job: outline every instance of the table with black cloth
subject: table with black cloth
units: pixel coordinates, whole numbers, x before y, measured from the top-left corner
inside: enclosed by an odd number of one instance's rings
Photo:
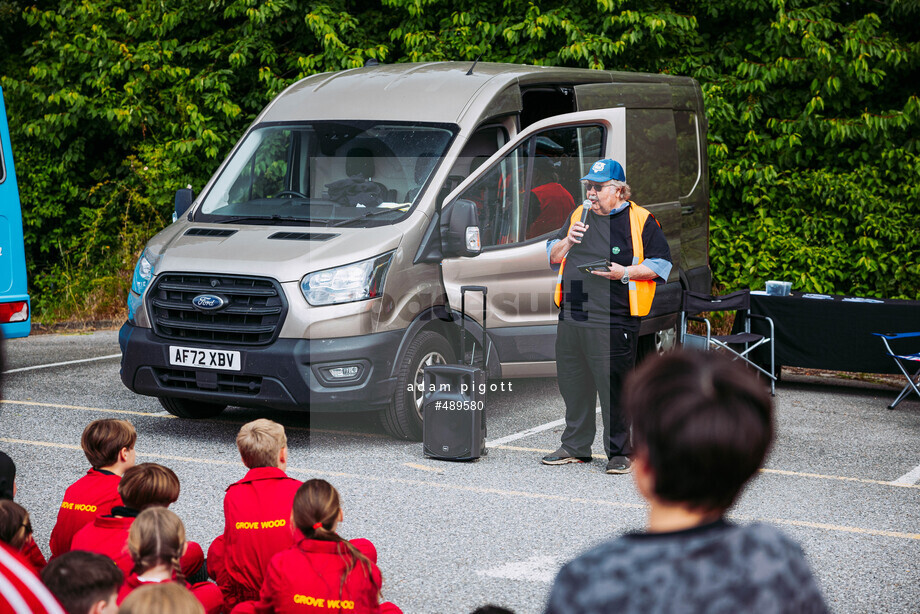
[[[794,292],[788,296],[776,296],[751,292],[751,313],[767,316],[773,320],[775,331],[775,362],[777,374],[781,366],[787,366],[867,373],[899,373],[893,359],[886,354],[882,341],[872,333],[920,332],[920,301],[896,300],[887,299],[880,302],[865,302],[846,300],[844,296],[832,295],[830,299],[808,298],[802,293]],[[769,354],[759,349],[754,352],[754,359],[766,369],[769,365]],[[766,323],[752,318],[752,331],[769,335]],[[742,323],[736,320],[736,330]],[[902,350],[893,346],[896,352]]]

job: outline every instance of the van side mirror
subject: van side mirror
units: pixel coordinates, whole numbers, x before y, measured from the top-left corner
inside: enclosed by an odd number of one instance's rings
[[[174,201],[175,211],[173,221],[175,221],[185,213],[189,208],[194,200],[194,191],[190,188],[182,188],[177,190],[175,196]]]
[[[441,246],[442,255],[446,257],[457,256],[472,257],[478,255],[481,250],[480,232],[477,205],[471,200],[457,199],[444,206],[441,212],[440,224]]]

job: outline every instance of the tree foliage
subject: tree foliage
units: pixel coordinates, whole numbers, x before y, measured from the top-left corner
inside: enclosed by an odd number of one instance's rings
[[[916,0],[825,2],[814,0],[526,1],[344,0],[213,0],[209,2],[94,0],[0,0],[0,66],[18,164],[37,313],[48,317],[120,311],[134,262],[145,240],[167,223],[175,190],[188,184],[201,187],[248,123],[273,96],[305,75],[360,66],[370,57],[383,62],[481,60],[691,75],[702,83],[707,106],[712,189],[711,258],[716,283],[723,288],[761,287],[767,278],[788,279],[800,290],[911,298],[920,297],[920,154],[917,135],[920,122],[920,37],[914,25],[920,13]]]

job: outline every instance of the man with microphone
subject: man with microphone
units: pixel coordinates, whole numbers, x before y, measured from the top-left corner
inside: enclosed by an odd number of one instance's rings
[[[547,242],[550,267],[559,270],[555,300],[560,309],[555,350],[559,388],[566,405],[565,426],[559,449],[541,459],[547,465],[591,462],[591,444],[595,437],[595,407],[599,395],[604,430],[603,442],[608,461],[605,471],[610,474],[629,473],[631,467],[629,429],[619,405],[623,381],[635,364],[640,318],[649,313],[656,284],[665,282],[671,270],[669,246],[657,220],[645,209],[628,200],[631,194],[623,167],[613,159],[603,159],[594,163],[582,179],[588,198],[571,216],[555,237]]]

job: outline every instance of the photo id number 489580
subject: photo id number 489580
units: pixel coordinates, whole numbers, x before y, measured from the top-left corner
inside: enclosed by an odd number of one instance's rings
[[[236,371],[241,371],[241,357],[239,351],[231,351],[175,346],[169,346],[169,359],[171,365],[188,367]]]

